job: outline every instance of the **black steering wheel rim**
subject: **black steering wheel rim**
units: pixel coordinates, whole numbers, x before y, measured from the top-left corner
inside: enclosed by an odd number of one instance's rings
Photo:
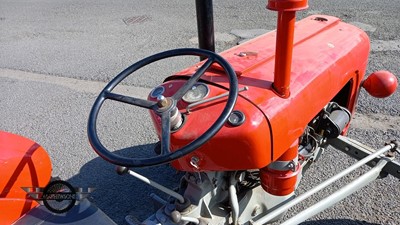
[[[133,64],[124,70],[108,83],[104,89],[100,93],[94,103],[89,115],[88,124],[88,136],[89,142],[96,153],[104,159],[114,164],[127,167],[141,167],[152,166],[167,163],[182,157],[192,152],[201,146],[216,134],[222,127],[228,118],[233,109],[237,99],[238,93],[238,83],[236,75],[233,69],[227,61],[217,54],[207,50],[191,48],[183,48],[181,49],[175,49],[155,54],[139,61]],[[219,64],[225,71],[229,79],[229,90],[227,102],[221,114],[210,128],[189,144],[181,148],[168,153],[149,158],[132,158],[121,156],[110,151],[102,144],[98,136],[96,127],[98,114],[102,105],[107,99],[111,99],[119,101],[117,98],[125,97],[130,98],[126,96],[120,96],[114,97],[112,91],[117,85],[134,72],[143,67],[154,62],[164,59],[179,56],[185,56],[185,55],[205,57],[209,59],[205,64],[211,61],[204,71],[215,62]],[[152,109],[153,106],[148,101],[137,99],[135,99],[128,103],[130,104]],[[203,71],[197,79],[205,73]],[[135,104],[136,100],[139,103]]]

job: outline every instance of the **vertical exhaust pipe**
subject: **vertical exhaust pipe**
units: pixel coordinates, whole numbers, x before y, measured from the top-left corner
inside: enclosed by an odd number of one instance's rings
[[[292,59],[293,45],[294,33],[294,29],[296,18],[295,12],[301,10],[308,8],[308,0],[268,0],[267,9],[275,11],[278,11],[276,44],[274,76],[273,89],[276,93],[278,95],[283,98],[288,98],[290,95],[290,80]]]
[[[197,24],[198,32],[199,48],[215,52],[215,44],[214,29],[213,8],[213,4],[212,0],[196,0],[195,2],[196,6]],[[203,57],[201,57],[201,61],[202,60],[206,59]]]

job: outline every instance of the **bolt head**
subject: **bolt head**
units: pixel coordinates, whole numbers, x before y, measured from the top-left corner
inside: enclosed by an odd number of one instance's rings
[[[163,96],[164,95],[160,95],[158,96],[157,97],[157,105],[160,107],[166,107],[168,104],[168,99]]]

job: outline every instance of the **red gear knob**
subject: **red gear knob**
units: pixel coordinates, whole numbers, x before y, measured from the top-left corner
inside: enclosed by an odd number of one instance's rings
[[[398,84],[397,78],[391,73],[387,71],[378,71],[371,74],[367,79],[363,81],[362,86],[371,96],[379,98],[383,98],[387,97],[391,95],[396,91]]]

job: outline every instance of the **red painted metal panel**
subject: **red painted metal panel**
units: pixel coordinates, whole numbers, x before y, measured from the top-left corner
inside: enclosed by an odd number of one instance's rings
[[[208,144],[193,153],[206,157],[207,161],[200,170],[231,170],[261,168],[280,157],[302,134],[307,125],[330,100],[350,81],[352,85],[348,98],[347,108],[352,112],[361,81],[365,73],[369,50],[369,40],[365,32],[334,17],[328,16],[311,16],[296,23],[294,37],[293,60],[290,79],[291,93],[289,98],[284,99],[275,94],[271,87],[274,79],[275,47],[276,32],[271,32],[221,53],[224,58],[232,65],[238,75],[239,87],[248,86],[249,90],[241,93],[235,108],[246,111],[246,115],[258,115],[249,118],[243,125],[237,128],[238,132],[232,132],[228,129],[224,128]],[[228,84],[226,76],[222,74],[220,68],[216,65],[201,78],[209,82],[228,88]],[[204,118],[215,118],[216,108],[205,107],[198,112]],[[205,123],[194,122],[185,124],[181,131],[185,133],[188,129],[199,130],[206,130],[201,128]],[[195,170],[187,164],[191,156],[186,156],[178,162],[177,169],[190,170]],[[190,141],[186,139],[177,132],[172,138],[172,144],[176,147],[181,146],[181,140]],[[190,76],[199,67],[196,65],[176,74]],[[236,134],[235,138],[230,137],[231,143],[228,147],[224,142],[219,142],[223,136]],[[255,144],[246,148],[238,144],[242,138]],[[233,155],[250,155],[239,160],[232,160]],[[191,114],[187,116],[188,120],[198,121],[196,116]],[[262,119],[258,126],[248,125]],[[271,145],[266,148],[265,143]],[[253,162],[256,157],[258,162]]]
[[[1,223],[10,224],[18,219],[18,218],[37,205],[35,201],[28,199],[27,194],[21,187],[45,187],[51,178],[51,172],[52,168],[50,158],[44,149],[38,144],[31,140],[21,136],[2,131],[0,131],[0,169],[1,173],[0,182],[0,210],[1,208],[0,219]]]

